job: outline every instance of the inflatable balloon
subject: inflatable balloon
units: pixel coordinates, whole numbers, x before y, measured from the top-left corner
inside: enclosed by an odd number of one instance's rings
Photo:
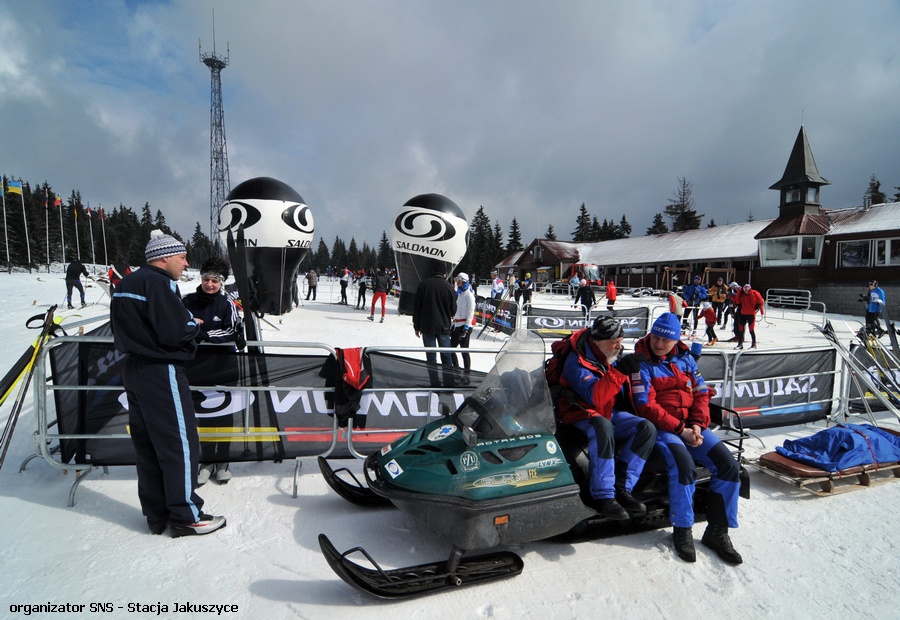
[[[412,314],[414,297],[420,282],[437,271],[444,272],[448,277],[466,253],[468,240],[468,225],[463,212],[453,201],[441,195],[432,193],[415,196],[405,203],[394,220],[391,232],[393,251],[400,281],[399,314]]]
[[[300,262],[309,250],[313,240],[314,222],[311,210],[297,192],[285,183],[269,177],[258,177],[243,182],[231,190],[219,212],[219,229],[223,239],[227,239],[228,230],[236,237],[242,227],[246,248],[246,260],[247,284],[237,283],[245,307],[258,312],[280,315],[292,308],[292,291],[295,286]],[[236,275],[241,271],[234,269]]]

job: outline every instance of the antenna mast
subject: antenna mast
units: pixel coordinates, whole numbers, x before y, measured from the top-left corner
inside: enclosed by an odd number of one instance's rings
[[[226,48],[226,56],[215,54],[215,27],[213,22],[213,53],[203,53],[200,44],[200,60],[210,69],[211,75],[210,138],[210,204],[209,237],[212,249],[212,255],[220,256],[224,254],[218,228],[218,214],[230,190],[230,183],[225,132],[221,82],[221,71],[229,65],[230,49]]]

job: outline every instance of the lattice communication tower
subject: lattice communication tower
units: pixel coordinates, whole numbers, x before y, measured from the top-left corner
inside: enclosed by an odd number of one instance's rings
[[[218,228],[218,214],[230,190],[230,180],[228,164],[221,82],[221,72],[229,63],[230,50],[226,48],[226,56],[217,55],[215,51],[215,38],[213,38],[213,52],[204,54],[200,45],[200,60],[210,69],[211,75],[210,141],[210,212],[209,235],[213,253],[220,256],[224,254]]]

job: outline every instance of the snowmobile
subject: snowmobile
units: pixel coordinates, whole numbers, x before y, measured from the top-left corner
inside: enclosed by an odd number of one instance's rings
[[[361,546],[340,553],[324,533],[318,536],[321,551],[336,574],[353,587],[382,599],[402,599],[515,576],[523,571],[523,559],[509,551],[496,551],[483,555],[463,557],[465,552],[554,538],[570,542],[668,526],[668,490],[664,464],[655,450],[632,494],[648,506],[647,514],[632,517],[629,522],[611,521],[588,506],[586,441],[578,430],[563,427],[556,433],[551,393],[544,374],[544,345],[541,339],[518,329],[498,354],[495,365],[476,390],[452,415],[439,419],[381,448],[364,460],[364,484],[347,468],[334,469],[324,457],[318,460],[324,479],[337,494],[354,504],[368,507],[392,504],[447,539],[454,545],[448,560],[395,569],[383,569]],[[695,509],[698,521],[705,518],[704,495],[708,487],[709,472],[699,470]],[[738,451],[745,436],[741,429],[730,428],[735,438],[725,440]],[[355,552],[365,557],[371,568],[348,559]],[[748,478],[742,468],[742,496],[749,496]]]

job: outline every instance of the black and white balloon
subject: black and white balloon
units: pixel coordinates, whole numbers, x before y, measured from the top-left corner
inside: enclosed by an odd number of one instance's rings
[[[300,263],[311,247],[315,227],[312,213],[302,197],[288,185],[271,177],[257,177],[243,182],[231,190],[219,212],[219,232],[225,240],[229,229],[236,238],[238,230],[242,225],[246,248],[246,267],[251,291],[239,291],[242,296],[250,295],[254,298],[250,309],[279,316],[292,308],[292,287],[296,286],[297,275]]]
[[[420,282],[436,272],[441,272],[449,276],[466,253],[468,241],[468,225],[464,213],[456,203],[442,195],[431,193],[416,196],[407,201],[396,216],[391,231],[392,245],[400,282],[401,293],[399,301],[399,314],[412,314],[415,294]]]

